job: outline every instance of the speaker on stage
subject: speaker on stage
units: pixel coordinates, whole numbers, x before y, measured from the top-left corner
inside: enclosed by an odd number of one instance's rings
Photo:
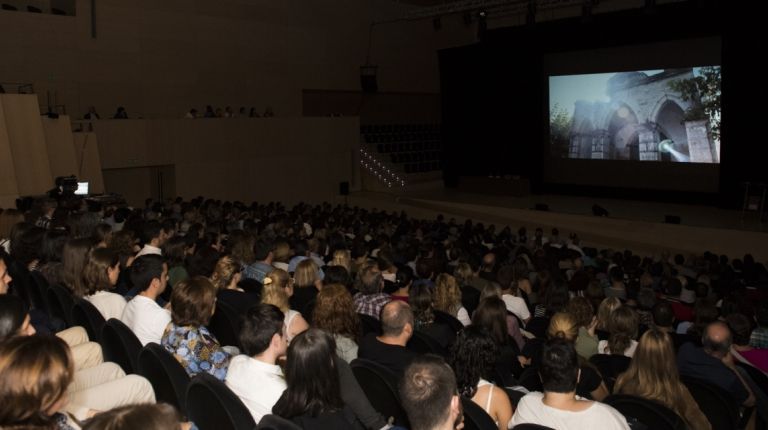
[[[679,224],[681,223],[681,219],[680,216],[672,215],[665,215],[665,223],[674,224]]]
[[[349,183],[348,181],[344,181],[339,183],[339,194],[343,196],[345,196],[349,195]]]

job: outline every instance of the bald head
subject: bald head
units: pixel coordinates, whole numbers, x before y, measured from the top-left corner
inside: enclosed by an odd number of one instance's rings
[[[724,357],[729,352],[732,342],[732,336],[730,330],[726,324],[718,321],[711,323],[706,327],[702,340],[702,344],[706,352],[711,355],[720,358]]]
[[[413,313],[409,305],[401,301],[394,300],[385,305],[382,309],[380,318],[382,326],[382,334],[387,337],[397,337],[402,335],[407,325],[413,326]]]

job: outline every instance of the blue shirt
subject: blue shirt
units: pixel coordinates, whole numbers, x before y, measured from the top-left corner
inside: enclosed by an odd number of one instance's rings
[[[245,267],[243,271],[243,277],[249,279],[253,279],[263,284],[264,279],[268,273],[275,269],[274,267],[261,261],[258,261]]]
[[[219,343],[206,327],[178,326],[171,321],[164,333],[161,342],[162,346],[177,359],[192,378],[199,373],[208,373],[224,382],[231,358],[230,354],[223,350]]]

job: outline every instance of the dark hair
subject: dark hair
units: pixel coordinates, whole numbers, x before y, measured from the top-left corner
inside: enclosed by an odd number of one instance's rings
[[[637,337],[639,321],[638,315],[633,309],[626,305],[622,305],[613,311],[609,318],[608,328],[610,335],[608,342],[608,348],[613,355],[623,355],[626,350],[630,347],[632,341]]]
[[[45,263],[50,262],[59,262],[61,261],[63,249],[65,244],[69,238],[69,233],[63,230],[49,230],[46,231],[41,244],[40,253],[41,262]]]
[[[480,378],[491,379],[499,350],[488,332],[479,327],[469,326],[459,333],[451,352],[450,362],[456,376],[459,393],[464,397],[471,398],[475,395]]]
[[[679,296],[682,290],[682,283],[677,277],[673,277],[666,280],[665,289],[666,294],[674,297]]]
[[[142,245],[150,244],[151,240],[160,236],[162,230],[162,226],[158,221],[154,220],[150,220],[145,222],[141,229],[140,238]]]
[[[269,253],[273,251],[275,247],[273,243],[266,240],[261,239],[256,242],[253,249],[255,259],[259,261],[263,261],[268,257]]]
[[[250,308],[244,316],[241,329],[239,336],[239,340],[244,353],[249,356],[254,356],[263,353],[269,346],[274,334],[283,335],[284,315],[282,311],[274,305],[266,304],[259,304]]]
[[[647,287],[643,287],[638,291],[637,298],[637,304],[639,309],[647,311],[653,309],[656,303],[656,297],[655,293],[652,289]]]
[[[140,292],[146,291],[149,287],[153,279],[160,279],[164,268],[165,260],[162,256],[154,254],[147,254],[136,258],[131,266],[130,278],[134,287]]]
[[[82,430],[131,430],[135,429],[150,430],[181,430],[181,417],[174,407],[165,403],[158,403],[156,404],[141,404],[129,405],[116,408],[97,414],[83,425]]]
[[[172,319],[174,324],[178,326],[204,326],[208,324],[215,308],[217,289],[207,277],[197,276],[180,281],[174,286],[171,298]]]
[[[407,323],[408,324],[414,325],[414,316],[410,306],[400,301],[393,301],[382,307],[380,318],[382,329],[382,334],[385,336],[399,336],[403,331]]]
[[[188,247],[187,241],[184,236],[173,236],[163,244],[162,250],[162,254],[166,259],[169,269],[174,267],[181,266],[184,264]]]
[[[456,379],[452,371],[443,358],[430,354],[415,357],[405,371],[399,387],[399,392],[402,405],[406,412],[412,429],[429,429],[434,428],[444,422],[452,400],[457,393]]]
[[[94,248],[89,254],[88,261],[83,269],[84,291],[84,295],[92,295],[99,291],[111,289],[112,285],[110,283],[108,272],[109,269],[119,264],[119,255],[114,251],[108,248]]]
[[[623,282],[624,280],[624,271],[618,266],[614,266],[616,267],[611,268],[609,272],[609,276],[611,281],[616,282]]]
[[[112,227],[108,224],[104,223],[100,223],[95,226],[92,233],[92,239],[95,243],[99,243],[107,240],[111,236],[112,232]]]
[[[287,363],[285,369],[285,376],[287,388],[273,408],[273,413],[288,419],[301,415],[308,415],[316,417],[323,413],[333,412],[343,408],[339,380],[334,359],[336,346],[332,336],[319,329],[311,328],[297,335],[292,341],[287,354]]]
[[[539,372],[542,382],[544,392],[566,393],[575,392],[577,384],[579,368],[577,355],[573,344],[562,339],[554,338],[549,340],[542,346],[541,365]]]
[[[575,322],[578,327],[587,327],[591,324],[592,320],[595,315],[593,307],[587,298],[583,297],[573,297],[567,305],[565,311],[573,316]]]
[[[414,328],[420,328],[425,326],[434,322],[434,315],[432,303],[433,301],[431,290],[427,284],[422,283],[422,284],[413,285],[410,290],[408,302],[414,314]]]
[[[16,335],[23,324],[26,317],[29,311],[25,303],[20,298],[8,294],[0,295],[0,345],[8,339]]]
[[[768,327],[768,303],[764,302],[760,303],[755,311],[755,316],[757,323],[759,327]]]
[[[674,320],[674,311],[670,303],[665,301],[662,301],[655,305],[652,312],[654,324],[659,327],[672,327]]]
[[[410,266],[406,265],[398,265],[398,270],[395,279],[395,283],[397,288],[403,288],[408,285],[411,284],[414,278],[414,274],[413,270]]]
[[[351,287],[352,283],[352,280],[346,268],[342,266],[327,266],[323,268],[324,274],[323,285],[339,284],[343,285],[347,288]]]
[[[745,315],[738,313],[729,314],[726,319],[727,324],[733,335],[733,343],[736,345],[748,345],[750,340],[751,326],[749,319]]]
[[[496,296],[491,296],[482,300],[479,304],[473,315],[472,321],[472,325],[476,325],[485,329],[498,346],[509,344],[509,338],[506,321],[507,313],[506,306],[502,299]]]

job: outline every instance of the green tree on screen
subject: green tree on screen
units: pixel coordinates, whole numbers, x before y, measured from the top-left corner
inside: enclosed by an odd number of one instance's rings
[[[550,112],[550,135],[549,133],[550,146],[553,156],[562,157],[567,157],[569,149],[569,134],[571,123],[571,119],[569,113],[557,103],[555,103]]]
[[[719,141],[720,136],[721,102],[721,68],[717,66],[699,68],[699,75],[692,78],[676,80],[669,82],[670,89],[676,92],[683,100],[691,102],[691,106],[685,113],[685,120],[707,120],[709,124],[712,138]]]

